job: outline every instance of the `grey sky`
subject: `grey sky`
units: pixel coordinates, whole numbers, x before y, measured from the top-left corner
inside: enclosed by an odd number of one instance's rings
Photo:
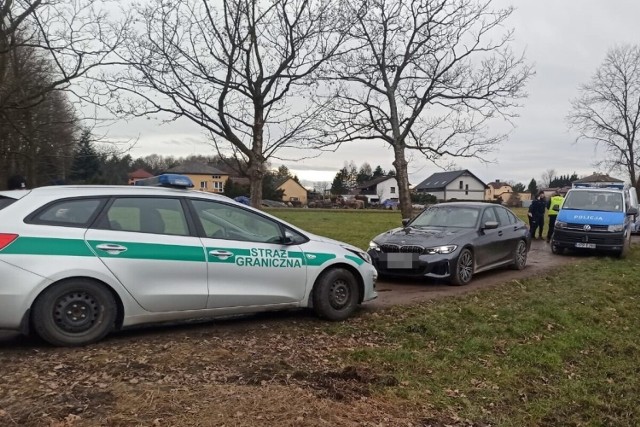
[[[539,180],[545,170],[554,168],[559,175],[575,172],[582,176],[595,171],[593,164],[598,154],[590,143],[575,143],[575,135],[568,130],[565,118],[569,110],[570,99],[576,97],[579,84],[586,82],[602,62],[608,49],[615,45],[640,43],[640,28],[637,23],[640,12],[640,0],[493,0],[494,7],[514,5],[516,9],[508,22],[516,31],[513,47],[516,51],[525,49],[527,60],[535,65],[536,76],[530,81],[527,90],[529,94],[515,123],[517,127],[491,157],[496,162],[486,165],[472,159],[455,161],[458,166],[469,169],[486,182],[498,179],[521,182],[527,185],[531,178]],[[142,120],[116,126],[108,132],[111,137],[131,138],[140,135],[140,140],[132,152],[133,157],[154,153],[169,155],[213,154],[213,150],[205,143],[205,138],[195,126],[180,121],[160,127],[154,120]],[[318,158],[295,162],[283,162],[303,180],[330,180],[346,161],[353,160],[359,166],[366,161],[374,167],[379,164],[385,169],[391,169],[392,153],[381,143],[362,142],[344,145],[333,153],[324,153]],[[415,185],[432,173],[441,171],[415,154],[410,164],[410,181]],[[615,173],[621,178],[627,178],[619,173]]]

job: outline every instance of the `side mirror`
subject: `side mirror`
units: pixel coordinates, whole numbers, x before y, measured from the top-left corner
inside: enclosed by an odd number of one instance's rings
[[[498,228],[499,224],[497,221],[488,221],[486,222],[485,222],[482,228],[483,230],[487,230],[494,229]]]
[[[410,222],[412,220],[409,218],[405,218],[403,219],[402,220],[402,225],[406,227]]]
[[[630,216],[633,215],[633,216],[638,215],[638,209],[634,207],[631,207],[627,210],[626,215]]]

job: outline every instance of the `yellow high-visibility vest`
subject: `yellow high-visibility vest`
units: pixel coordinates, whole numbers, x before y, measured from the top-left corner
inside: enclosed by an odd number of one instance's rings
[[[548,215],[557,215],[564,201],[564,197],[559,195],[551,197],[549,206]]]

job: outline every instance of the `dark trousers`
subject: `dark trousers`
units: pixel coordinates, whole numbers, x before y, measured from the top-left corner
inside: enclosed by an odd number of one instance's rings
[[[549,226],[547,234],[547,241],[550,241],[553,233],[554,232],[555,224],[557,217],[557,215],[549,215]]]
[[[530,217],[529,219],[530,223],[531,237],[534,238],[536,237],[536,233],[537,231],[539,237],[542,237],[543,230],[544,224],[544,216],[542,215],[543,216],[538,216]]]

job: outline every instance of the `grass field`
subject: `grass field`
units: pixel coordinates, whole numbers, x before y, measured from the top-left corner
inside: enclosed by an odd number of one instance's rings
[[[627,259],[621,260],[604,257],[590,257],[550,272],[543,276],[506,283],[501,287],[458,298],[451,298],[414,306],[393,308],[380,315],[362,317],[351,323],[335,325],[332,332],[339,338],[368,333],[383,340],[384,345],[357,348],[341,353],[342,365],[354,364],[373,371],[381,378],[393,378],[392,385],[371,385],[379,397],[411,413],[434,412],[433,425],[557,426],[562,425],[633,426],[640,420],[640,409],[635,398],[640,394],[640,368],[638,364],[640,319],[640,251],[635,247]],[[364,212],[358,211],[316,212],[310,210],[274,212],[284,219],[314,232],[349,241],[361,247],[377,233],[400,223],[398,212]],[[516,209],[517,216],[526,219],[526,209]]]

